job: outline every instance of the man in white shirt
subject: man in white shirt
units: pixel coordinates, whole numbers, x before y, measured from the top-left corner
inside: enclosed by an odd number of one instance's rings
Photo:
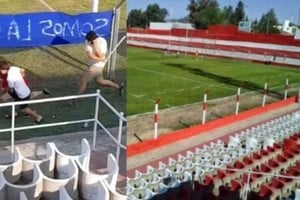
[[[93,31],[89,31],[86,35],[85,49],[87,53],[88,61],[88,68],[84,73],[82,76],[79,89],[79,94],[80,94],[84,93],[86,89],[87,83],[94,79],[96,80],[98,84],[105,86],[114,88],[119,89],[122,94],[123,90],[123,85],[119,86],[118,84],[106,79],[104,79],[103,74],[103,70],[106,63],[107,43],[105,39],[101,37],[97,36],[97,34]]]
[[[1,61],[0,64],[0,71],[2,75],[8,74],[7,75],[8,92],[15,101],[24,101],[29,100],[31,95],[31,91],[24,79],[23,77],[24,77],[25,70],[21,68],[14,66],[10,66],[10,64],[6,61]],[[29,104],[21,104],[20,107],[21,111],[26,114],[34,118],[36,123],[40,123],[42,120],[42,116],[33,111],[28,105]]]

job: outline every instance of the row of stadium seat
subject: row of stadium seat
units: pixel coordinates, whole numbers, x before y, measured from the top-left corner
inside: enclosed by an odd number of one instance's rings
[[[54,143],[47,143],[47,154],[44,159],[40,160],[29,159],[22,155],[19,149],[17,147],[15,150],[12,163],[6,164],[0,164],[0,200],[20,200],[37,200],[41,199],[50,200],[67,200],[71,199],[94,200],[108,200],[110,199],[123,200],[127,197],[116,192],[116,187],[119,170],[118,164],[112,154],[109,154],[107,160],[107,174],[97,174],[93,173],[89,170],[90,154],[91,150],[87,140],[83,139],[81,143],[81,153],[77,155],[66,155],[59,150]]]
[[[240,172],[232,172],[230,169],[244,170],[242,171],[252,170],[256,172],[278,174],[281,172],[286,172],[300,157],[295,146],[287,151],[281,143],[291,140],[291,138],[295,140],[300,134],[294,134],[300,131],[300,112],[295,112],[275,119],[252,128],[244,130],[229,139],[228,145],[220,140],[209,145],[205,145],[201,148],[196,148],[195,152],[187,151],[186,156],[178,155],[177,160],[170,158],[168,164],[160,162],[158,168],[154,168],[150,166],[147,167],[147,171],[143,173],[136,171],[134,178],[128,178],[127,184],[128,190],[128,199],[161,199],[160,196],[165,196],[165,194],[171,194],[173,189],[177,191],[176,195],[178,200],[185,184],[190,185],[200,184],[202,188],[207,187],[211,189],[211,193],[206,192],[204,196],[211,195],[210,199],[217,196],[222,197],[220,188],[229,184],[234,184],[233,188],[237,188],[237,183],[233,181],[243,180],[244,173]],[[251,177],[252,183],[250,190],[257,190],[265,182],[271,182],[270,177],[266,178],[255,178]],[[188,199],[198,199],[197,195],[194,190],[193,194]],[[208,173],[214,178],[209,178]],[[226,170],[218,169],[216,168],[225,168]],[[199,192],[203,196],[203,191]],[[290,137],[287,141],[286,137]]]

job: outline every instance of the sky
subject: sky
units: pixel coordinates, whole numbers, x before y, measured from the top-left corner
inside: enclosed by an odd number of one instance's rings
[[[280,23],[284,23],[284,20],[289,20],[289,21],[297,24],[299,20],[300,10],[300,0],[242,0],[245,6],[245,10],[247,15],[249,19],[257,19],[259,20],[262,14],[266,13],[272,8],[274,9],[277,17]],[[188,15],[188,11],[186,10],[188,3],[189,5],[190,0],[127,0],[127,12],[133,9],[140,9],[145,10],[148,5],[156,3],[162,8],[166,8],[169,12],[170,16],[168,18],[178,19]],[[239,0],[218,0],[221,9],[222,7],[230,5],[235,8]]]

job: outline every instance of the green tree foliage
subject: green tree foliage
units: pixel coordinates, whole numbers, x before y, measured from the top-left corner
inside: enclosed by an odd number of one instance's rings
[[[240,23],[238,22],[245,20],[245,17],[244,4],[242,1],[239,1],[235,9],[234,15],[235,19],[234,24],[237,25]]]
[[[246,20],[244,8],[244,3],[241,1],[239,1],[234,11],[232,6],[225,6],[222,11],[223,13],[223,23],[225,24],[229,24],[238,25],[240,21]]]
[[[261,18],[255,27],[254,26],[254,31],[256,32],[269,34],[270,33],[280,33],[280,30],[276,27],[278,24],[278,20],[274,11],[274,9],[270,9],[266,14],[263,14]]]
[[[164,8],[160,8],[158,4],[151,4],[149,5],[148,5],[146,10],[145,13],[147,17],[148,21],[148,23],[153,22],[165,22],[165,18],[169,15],[168,10]]]
[[[223,19],[224,19],[223,23],[228,24],[234,24],[234,20],[235,18],[233,10],[233,7],[231,6],[225,6],[223,9]]]
[[[136,9],[131,10],[128,15],[127,20],[127,27],[139,27],[144,28],[148,26],[150,22],[165,22],[165,19],[169,14],[166,8],[160,8],[158,4],[150,4],[149,6],[148,4],[146,11],[144,11]]]
[[[222,23],[223,19],[223,15],[221,10],[219,9],[219,5],[217,1],[218,0],[190,0],[190,4],[188,5],[187,9],[189,12],[189,21],[194,24],[195,27],[201,29],[206,29],[209,25],[218,24]]]
[[[147,26],[148,20],[146,15],[144,11],[143,13],[142,10],[137,9],[133,9],[133,11],[132,9],[128,15],[127,22],[127,27],[138,27],[145,28]]]

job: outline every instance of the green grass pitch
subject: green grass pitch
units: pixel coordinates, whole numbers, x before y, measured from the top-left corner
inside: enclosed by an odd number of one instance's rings
[[[300,70],[295,68],[287,67],[282,67],[246,61],[208,57],[204,57],[196,59],[189,55],[182,55],[178,56],[172,55],[166,55],[161,51],[130,47],[128,47],[127,76],[127,114],[132,115],[146,112],[153,111],[155,99],[160,98],[160,109],[184,105],[202,101],[204,92],[208,90],[208,99],[219,98],[236,94],[238,86],[243,85],[242,92],[255,91],[261,92],[266,81],[268,81],[272,94],[280,96],[283,94],[286,78],[290,77],[289,81],[292,86],[296,87],[300,80]]]

